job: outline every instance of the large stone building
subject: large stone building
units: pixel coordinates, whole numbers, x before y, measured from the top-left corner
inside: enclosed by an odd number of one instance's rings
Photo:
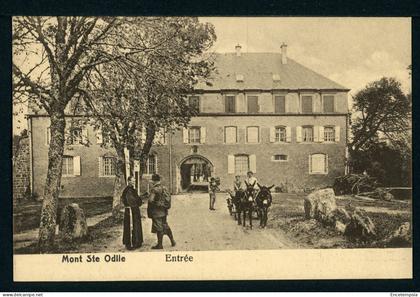
[[[216,72],[210,86],[206,84],[197,85],[194,95],[188,96],[189,104],[199,111],[199,115],[191,119],[189,127],[161,137],[152,148],[146,170],[145,181],[154,171],[161,175],[164,183],[175,193],[190,190],[205,184],[209,176],[220,177],[222,190],[231,187],[235,175],[244,176],[248,170],[254,171],[261,184],[287,184],[289,188],[300,189],[330,185],[335,177],[345,173],[348,108],[348,89],[288,58],[286,51],[287,47],[283,44],[279,53],[242,53],[239,45],[234,53],[216,54]],[[91,127],[85,127],[79,131],[75,141],[66,145],[63,172],[61,196],[84,197],[111,195],[114,181],[113,150],[102,147],[102,137]],[[49,118],[40,112],[28,115],[31,144],[31,186],[34,193],[42,194],[47,168],[48,137]],[[90,146],[80,145],[78,139],[89,139]],[[141,188],[146,189],[146,183],[142,183]]]

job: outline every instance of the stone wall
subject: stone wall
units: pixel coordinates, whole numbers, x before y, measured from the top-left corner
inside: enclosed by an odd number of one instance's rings
[[[21,138],[17,147],[15,154],[13,158],[13,202],[15,203],[25,198],[25,195],[30,194],[30,165],[29,142],[29,138],[26,136]]]

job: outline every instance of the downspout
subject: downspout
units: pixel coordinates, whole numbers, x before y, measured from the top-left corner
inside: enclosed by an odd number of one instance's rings
[[[31,196],[33,193],[33,146],[32,123],[32,117],[28,116],[28,128],[29,146],[29,159],[30,165],[29,163],[30,169],[30,190]]]
[[[168,136],[169,144],[169,189],[170,193],[173,193],[173,184],[172,161],[172,132],[168,133],[169,137]]]

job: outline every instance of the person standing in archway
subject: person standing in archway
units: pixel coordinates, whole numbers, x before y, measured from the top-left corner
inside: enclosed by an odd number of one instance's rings
[[[208,188],[209,194],[209,200],[210,198],[209,205],[209,209],[211,210],[215,210],[214,206],[216,198],[216,192],[219,190],[218,185],[215,178],[213,177],[211,177]]]

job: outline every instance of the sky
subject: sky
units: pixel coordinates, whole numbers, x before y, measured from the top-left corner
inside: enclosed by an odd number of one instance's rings
[[[235,45],[239,43],[242,47],[242,52],[280,52],[280,46],[284,41],[288,46],[287,51],[289,57],[317,72],[351,89],[351,94],[355,93],[368,83],[384,76],[396,77],[402,84],[405,91],[410,89],[411,84],[408,74],[407,68],[411,63],[411,18],[307,18],[285,17],[256,17],[230,18],[210,17],[199,19],[204,22],[211,22],[215,27],[217,40],[213,47],[215,52],[234,52]]]
[[[287,54],[294,60],[350,89],[350,95],[354,94],[369,83],[384,76],[397,78],[402,84],[403,89],[406,93],[411,90],[411,83],[407,68],[411,63],[411,18],[323,18],[269,17],[202,17],[199,21],[212,23],[215,27],[217,39],[211,50],[217,52],[234,52],[235,45],[240,44],[243,52],[280,52],[280,46],[283,42],[288,45]],[[14,134],[27,127],[26,122],[21,115],[14,118],[13,125]]]

